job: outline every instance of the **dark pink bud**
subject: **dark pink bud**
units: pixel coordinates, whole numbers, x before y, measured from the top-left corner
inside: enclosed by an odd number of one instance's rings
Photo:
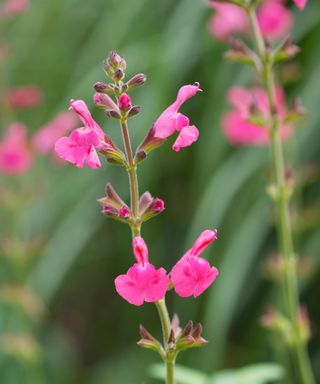
[[[165,208],[165,204],[163,200],[159,198],[156,198],[153,203],[151,207],[152,210],[157,213],[161,213]]]
[[[110,84],[106,84],[102,82],[96,82],[94,86],[95,91],[101,93],[112,94],[113,92],[113,88]]]
[[[119,108],[124,111],[128,111],[132,106],[131,99],[129,95],[125,93],[123,93],[119,98]]]
[[[129,90],[130,89],[131,89],[139,86],[144,84],[146,82],[147,78],[145,74],[141,73],[132,77],[126,84]]]
[[[131,216],[131,210],[125,205],[120,208],[119,213],[120,217],[127,219],[128,218]]]

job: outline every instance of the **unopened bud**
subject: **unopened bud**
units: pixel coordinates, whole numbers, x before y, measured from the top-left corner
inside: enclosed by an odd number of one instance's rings
[[[153,199],[149,192],[146,192],[142,197],[139,204],[139,214],[141,218],[142,221],[146,221],[159,214],[165,209],[165,204],[163,200],[159,198],[157,198]]]
[[[120,56],[117,52],[113,51],[111,51],[108,56],[107,61],[108,64],[115,70],[122,69],[120,70],[125,71],[126,67],[126,62],[124,58]]]
[[[113,77],[114,80],[118,82],[119,81],[123,79],[124,77],[124,73],[122,69],[117,69],[114,74]]]
[[[108,94],[112,94],[113,92],[113,87],[109,84],[107,84],[102,82],[98,82],[94,84],[94,88],[96,92]]]
[[[147,81],[147,78],[145,74],[141,73],[139,73],[132,77],[126,84],[128,88],[128,89],[132,89],[142,85]]]
[[[130,209],[125,205],[120,208],[119,213],[120,217],[124,218],[126,219],[130,217],[132,213]]]
[[[225,54],[224,57],[228,60],[239,63],[253,65],[257,63],[258,59],[256,55],[244,42],[240,40],[235,38],[232,38],[229,40],[230,48]]]
[[[105,110],[105,114],[109,117],[111,117],[115,119],[119,119],[117,120],[121,119],[121,116],[119,112],[115,110]]]
[[[133,106],[130,110],[128,114],[128,117],[132,117],[136,115],[140,112],[141,108],[140,106]]]
[[[119,106],[120,110],[125,111],[129,111],[132,107],[131,99],[129,95],[125,93],[123,93],[119,98]]]
[[[98,107],[108,111],[112,110],[116,112],[119,112],[116,104],[109,95],[96,92],[94,95],[94,104]]]
[[[140,346],[144,348],[150,349],[156,352],[157,352],[163,357],[165,356],[165,352],[162,347],[159,341],[155,338],[154,338],[141,324],[139,328],[141,339],[136,343]]]

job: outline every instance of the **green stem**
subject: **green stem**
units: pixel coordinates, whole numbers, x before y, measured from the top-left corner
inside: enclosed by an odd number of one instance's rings
[[[294,353],[302,384],[315,384],[310,361],[307,351],[306,341],[301,340],[297,322],[297,316],[299,308],[299,296],[296,272],[296,258],[294,252],[292,231],[290,218],[289,201],[290,198],[286,190],[285,167],[283,148],[281,137],[281,122],[278,120],[275,96],[275,84],[273,66],[268,57],[267,49],[258,23],[255,8],[249,7],[247,12],[253,38],[258,53],[260,57],[261,68],[257,68],[263,80],[268,96],[270,108],[271,128],[270,134],[271,142],[272,163],[273,167],[277,193],[277,200],[276,198],[278,222],[277,228],[281,254],[284,266],[283,283],[284,298],[287,315],[291,323],[295,341],[294,346]]]
[[[126,119],[121,119],[121,127],[123,140],[128,164],[127,168],[129,179],[130,193],[131,207],[133,218],[133,222],[131,225],[132,237],[139,236],[141,231],[141,223],[138,210],[139,206],[139,189],[136,165],[134,161],[129,133]],[[172,355],[168,350],[167,345],[171,330],[171,323],[167,307],[164,299],[155,303],[158,311],[161,323],[164,343],[164,346],[166,350],[166,359],[165,357],[167,375],[166,384],[175,384],[174,373],[175,359],[175,355]]]
[[[165,301],[165,298],[155,303],[158,311],[161,323],[163,336],[163,341],[166,352],[166,360],[165,358],[166,366],[166,384],[175,384],[175,373],[174,375],[175,367],[175,362],[176,354],[171,352],[168,348],[168,340],[170,335],[171,329],[171,324],[169,315]]]
[[[159,314],[159,315],[161,323],[162,329],[164,346],[166,347],[167,345],[171,330],[171,324],[169,315],[165,301],[165,299],[163,299],[155,303]]]
[[[175,366],[175,359],[171,360],[167,360],[166,365],[166,384],[175,384],[174,370]]]
[[[135,164],[131,146],[130,138],[126,119],[121,119],[121,126],[123,139],[128,163],[127,170],[129,178],[131,207],[133,217],[134,221],[133,225],[131,227],[133,237],[140,235],[141,229],[141,224],[139,216],[138,218],[139,194],[139,190],[137,174],[136,164]]]

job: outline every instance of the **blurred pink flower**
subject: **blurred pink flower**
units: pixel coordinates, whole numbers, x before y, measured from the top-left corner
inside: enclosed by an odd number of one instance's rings
[[[85,102],[81,100],[71,100],[70,105],[70,109],[74,110],[80,118],[84,124],[84,127],[74,130],[69,137],[64,136],[56,141],[55,146],[55,150],[59,157],[70,162],[78,168],[83,168],[85,162],[88,168],[99,168],[101,165],[96,149],[102,149],[106,146],[104,133],[98,124],[94,121],[88,108]]]
[[[185,254],[176,264],[171,271],[170,276],[172,283],[177,294],[182,297],[188,297],[193,295],[196,298],[201,294],[211,285],[218,275],[218,271],[216,267],[211,267],[208,261],[200,257],[201,253],[217,238],[217,230],[204,230],[196,240],[192,248],[188,250]]]
[[[48,153],[52,151],[54,147],[56,141],[63,135],[67,133],[76,127],[77,120],[69,111],[65,111],[60,113],[51,121],[39,129],[34,135],[32,139],[32,144],[34,149],[40,153]]]
[[[257,109],[260,117],[267,120],[270,112],[268,97],[265,91],[261,88],[256,87],[248,90],[240,87],[234,87],[229,90],[227,97],[227,101],[235,108],[231,111],[226,113],[222,121],[222,125],[223,131],[227,139],[232,143],[236,145],[266,145],[270,142],[268,129],[252,123],[248,121],[250,117],[250,109],[253,107]],[[285,105],[284,94],[281,88],[276,88],[276,99],[278,116],[280,119],[284,119],[287,113]],[[282,126],[281,134],[283,139],[287,139],[292,134],[292,129],[290,125],[287,124]]]
[[[293,17],[291,12],[279,0],[268,0],[261,5],[258,11],[257,15],[259,24],[261,29],[264,36],[269,39],[274,40],[280,39],[289,33],[293,25]]]
[[[189,118],[178,112],[183,103],[196,94],[200,89],[199,83],[195,83],[194,85],[186,85],[181,87],[179,91],[176,99],[159,117],[154,124],[154,137],[161,139],[164,139],[172,135],[177,130],[179,133],[178,137],[173,146],[174,151],[179,151],[183,147],[189,146],[198,139],[199,134],[197,128],[189,125]]]
[[[308,1],[309,0],[293,0],[296,6],[301,10],[303,10],[305,7]]]
[[[209,21],[209,30],[214,37],[219,40],[227,40],[231,36],[238,33],[245,33],[248,29],[248,25],[247,18],[245,13],[240,7],[230,4],[219,3],[213,2],[211,6],[215,11]]]
[[[25,11],[29,4],[29,1],[27,0],[7,0],[3,6],[2,11],[5,15],[15,15],[23,12],[24,11]]]
[[[42,92],[40,88],[36,86],[31,85],[29,86],[15,87],[10,89],[7,94],[7,101],[10,107],[15,108],[23,108],[34,107],[38,105],[42,102],[43,96]]]
[[[26,128],[23,124],[18,122],[13,122],[8,128],[5,134],[3,139],[0,143],[0,172],[11,175],[16,175],[21,174],[27,171],[31,168],[32,164],[32,155],[28,147],[26,139]]]
[[[169,278],[167,277],[165,269],[161,268],[157,270],[148,260],[148,249],[144,241],[141,237],[135,237],[133,240],[133,251],[137,262],[131,267],[125,275],[118,276],[115,280],[115,287],[118,294],[131,304],[138,306],[140,306],[145,302],[155,302],[160,300],[164,297],[169,285]]]
[[[214,37],[219,40],[226,40],[233,35],[241,33],[248,33],[249,27],[245,11],[236,5],[212,2],[211,7],[216,10],[209,22],[209,30]],[[279,39],[285,36],[290,30],[293,23],[292,13],[282,4],[282,0],[266,0],[259,8],[257,14],[258,20],[263,34],[266,38],[273,39]]]

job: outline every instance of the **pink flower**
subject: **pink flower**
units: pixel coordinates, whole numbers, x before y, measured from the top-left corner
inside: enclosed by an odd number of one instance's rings
[[[3,10],[6,15],[15,15],[23,12],[28,6],[29,5],[29,1],[27,0],[7,0],[3,7]]]
[[[26,128],[22,123],[16,122],[10,125],[3,139],[0,143],[0,172],[11,175],[16,175],[21,174],[25,172],[31,168],[32,162],[32,155],[28,147],[26,139]]]
[[[40,153],[49,153],[54,147],[55,143],[62,135],[67,133],[76,127],[76,119],[69,111],[65,111],[60,113],[51,121],[47,124],[40,128],[37,133],[33,136],[32,143],[34,148]]]
[[[249,32],[249,27],[246,12],[236,5],[212,2],[211,7],[216,11],[209,21],[209,29],[212,35],[217,39],[223,41],[236,34]],[[293,23],[292,13],[282,4],[282,0],[266,0],[258,9],[257,15],[259,24],[264,37],[271,39],[279,39],[285,36],[290,30]]]
[[[25,108],[34,107],[40,104],[42,101],[43,96],[40,88],[36,86],[27,86],[11,88],[8,92],[7,97],[7,101],[10,107],[15,108]]]
[[[101,165],[96,149],[103,150],[106,146],[104,133],[98,124],[94,121],[88,108],[85,102],[81,100],[71,100],[70,109],[73,109],[78,115],[84,124],[84,127],[74,130],[69,137],[61,137],[55,144],[55,150],[59,157],[70,162],[79,168],[83,168],[85,162],[88,168],[99,168]]]
[[[309,0],[293,0],[296,6],[301,10],[303,10],[305,7],[308,1]]]
[[[226,137],[232,144],[239,145],[266,145],[270,143],[268,127],[264,128],[247,121],[250,117],[250,109],[253,105],[256,110],[257,108],[260,117],[267,120],[270,113],[269,102],[266,92],[261,88],[253,88],[248,90],[240,87],[235,87],[230,89],[227,98],[229,102],[234,108],[232,111],[226,113],[222,121],[222,125],[223,131]],[[276,99],[278,116],[281,120],[285,118],[287,113],[285,104],[283,91],[279,88],[276,91]],[[282,139],[286,139],[292,134],[292,127],[288,124],[284,124],[281,129]]]
[[[231,4],[217,3],[213,2],[211,5],[215,12],[209,21],[209,30],[213,36],[217,39],[222,41],[226,40],[231,36],[238,33],[243,33],[247,32],[248,28],[248,24],[246,15],[244,11],[239,7]]]
[[[183,147],[189,146],[198,139],[199,134],[197,128],[189,125],[189,118],[178,111],[184,102],[195,95],[199,90],[200,84],[196,83],[193,85],[186,85],[181,87],[178,93],[176,100],[159,116],[154,125],[154,137],[161,139],[165,139],[170,136],[176,131],[180,132],[176,141],[173,146],[174,151],[179,151]]]
[[[115,280],[115,287],[118,294],[131,304],[138,306],[140,306],[145,302],[155,302],[160,300],[164,297],[169,285],[169,278],[167,277],[165,269],[161,268],[157,270],[148,260],[148,249],[144,241],[141,237],[135,237],[133,240],[133,251],[137,262],[131,267],[125,275],[118,276]]]
[[[264,36],[269,39],[275,40],[280,39],[286,35],[291,29],[293,24],[293,17],[291,12],[278,0],[270,0],[263,3],[259,8],[257,16],[260,27]]]
[[[201,294],[211,285],[218,275],[218,271],[216,267],[211,267],[208,261],[198,256],[217,238],[217,230],[204,230],[196,240],[192,248],[188,250],[186,254],[181,258],[173,268],[170,274],[172,283],[177,294],[182,297],[188,297],[193,295],[196,298]]]

